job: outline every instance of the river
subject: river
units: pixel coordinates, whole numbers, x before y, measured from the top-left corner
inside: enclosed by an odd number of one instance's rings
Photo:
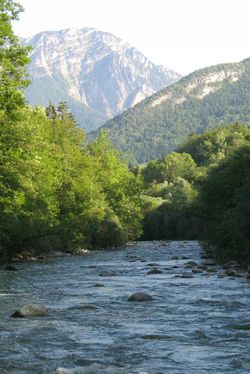
[[[250,281],[245,278],[222,277],[223,269],[208,263],[208,271],[192,272],[192,268],[185,268],[185,264],[191,260],[201,264],[208,260],[201,259],[201,248],[198,242],[167,241],[134,243],[117,251],[105,251],[88,252],[80,256],[65,256],[39,261],[19,263],[15,265],[18,271],[14,272],[5,271],[3,265],[0,270],[0,374],[46,374],[59,373],[110,373],[189,374],[222,373],[245,374],[250,373]],[[43,304],[49,309],[49,316],[37,318],[10,318],[11,314],[20,306],[31,302]],[[133,292],[144,291],[153,297],[153,301],[137,303],[128,302],[128,298]],[[154,265],[163,273],[146,275]],[[113,271],[116,276],[99,276],[104,271]],[[180,278],[186,272],[194,274],[192,278]],[[69,370],[79,367],[86,369],[81,369]]]

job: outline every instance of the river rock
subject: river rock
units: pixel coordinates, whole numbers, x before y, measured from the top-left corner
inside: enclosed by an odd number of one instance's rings
[[[227,269],[225,272],[226,275],[231,276],[235,276],[236,275],[236,271],[232,269]]]
[[[206,272],[207,271],[209,273],[213,273],[217,272],[217,269],[213,268],[207,268]]]
[[[178,256],[175,256],[171,257],[171,260],[179,260],[181,258]]]
[[[139,292],[132,294],[128,299],[129,302],[143,302],[152,301],[153,299],[154,298],[150,295],[143,292]]]
[[[30,317],[34,316],[35,317],[39,317],[48,315],[48,311],[46,307],[42,305],[38,304],[29,304],[23,306],[19,309],[14,312],[11,316],[16,318],[19,317]]]
[[[80,367],[72,369],[63,368],[59,368],[56,370],[56,374],[124,374],[128,373],[124,369],[113,366],[106,366],[99,364],[95,363],[87,367]]]
[[[201,269],[192,269],[192,273],[195,274],[203,273],[203,270]]]
[[[194,261],[189,261],[185,264],[186,265],[184,266],[189,265],[193,267],[196,267],[198,264]]]
[[[139,259],[138,256],[134,255],[129,255],[128,258],[131,259]]]
[[[198,266],[197,265],[198,269],[204,270],[207,270],[207,266],[204,264],[199,265]]]
[[[5,267],[5,270],[10,271],[17,271],[17,270],[14,266],[10,265],[9,265]]]
[[[240,268],[240,264],[236,261],[233,260],[229,261],[223,265],[224,270],[225,269]]]
[[[94,311],[98,309],[98,307],[94,305],[90,304],[80,304],[73,306],[68,309],[75,311],[73,310],[80,311]]]
[[[204,253],[206,254],[201,254],[200,258],[201,256],[201,259],[212,259],[212,255],[208,253]]]
[[[147,275],[156,274],[160,274],[164,273],[160,270],[156,268],[153,268],[147,272]]]
[[[159,265],[156,263],[148,263],[147,266],[153,267],[157,267]]]
[[[104,271],[100,273],[99,276],[107,277],[112,276],[117,276],[117,274],[115,272],[111,271]]]
[[[182,278],[187,278],[185,279],[193,278],[193,277],[192,273],[184,273],[179,277]]]
[[[104,287],[104,284],[98,283],[96,283],[96,285],[95,283],[93,287],[97,287],[96,288],[100,287]]]

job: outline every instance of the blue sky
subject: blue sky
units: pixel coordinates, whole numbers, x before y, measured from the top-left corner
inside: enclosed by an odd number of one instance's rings
[[[43,30],[57,30],[72,27],[94,27],[100,30],[110,32],[125,40],[137,48],[151,60],[155,63],[160,64],[184,74],[189,73],[197,69],[219,63],[239,61],[250,56],[250,45],[249,41],[250,29],[250,0],[87,0],[19,0],[26,10],[20,17],[20,21],[14,23],[14,29],[17,35],[24,37],[33,35]]]

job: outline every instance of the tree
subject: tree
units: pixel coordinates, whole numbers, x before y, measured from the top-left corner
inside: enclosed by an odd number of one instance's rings
[[[25,68],[29,61],[28,54],[30,48],[21,46],[18,38],[14,35],[11,24],[12,21],[18,19],[19,13],[23,10],[19,3],[12,0],[0,0],[0,110],[6,110],[9,114],[14,112],[12,111],[24,104],[24,98],[20,90],[21,89],[27,86],[28,82],[26,78],[26,72]]]
[[[35,249],[44,246],[45,238],[54,233],[54,227],[57,223],[58,207],[55,195],[60,179],[58,162],[53,156],[53,146],[51,142],[51,129],[50,124],[42,109],[38,108],[34,110],[27,107],[16,110],[18,119],[14,120],[6,114],[1,113],[1,118],[2,126],[0,134],[0,245],[13,254],[17,251],[21,251],[25,248],[31,248]]]
[[[215,168],[212,169],[208,175],[207,179],[201,189],[200,196],[202,219],[202,228],[201,237],[213,246],[215,255],[221,260],[234,259],[244,263],[250,263],[250,167],[250,145],[242,146],[229,156]]]

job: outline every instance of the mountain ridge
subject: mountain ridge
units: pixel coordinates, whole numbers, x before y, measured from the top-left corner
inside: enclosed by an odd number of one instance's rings
[[[101,128],[106,129],[113,144],[118,148],[129,153],[130,160],[135,163],[142,163],[151,159],[160,158],[180,145],[189,134],[193,132],[201,133],[212,126],[240,121],[250,123],[250,57],[240,62],[215,65],[198,70],[182,78],[177,82],[159,91],[118,116],[105,123]]]

